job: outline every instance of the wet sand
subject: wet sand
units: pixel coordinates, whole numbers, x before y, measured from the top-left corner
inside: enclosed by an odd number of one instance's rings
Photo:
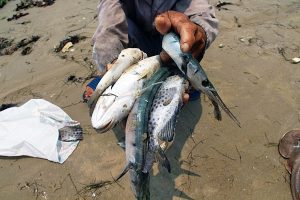
[[[213,200],[230,199],[243,200],[258,199],[270,200],[277,199],[291,199],[289,184],[289,175],[284,167],[285,161],[280,156],[277,150],[277,144],[282,134],[291,129],[300,128],[300,64],[291,64],[278,52],[278,48],[284,49],[287,59],[300,56],[300,4],[298,0],[291,1],[277,0],[264,1],[258,0],[251,1],[235,0],[233,5],[223,6],[229,10],[216,10],[220,23],[220,32],[218,38],[207,51],[202,63],[211,79],[224,101],[241,121],[242,128],[238,128],[223,112],[223,119],[220,123],[214,119],[212,104],[202,95],[201,101],[191,102],[182,110],[177,126],[175,142],[167,153],[172,169],[171,174],[155,165],[151,179],[151,199],[209,199]],[[22,57],[20,49],[10,56],[0,56],[0,103],[23,103],[32,98],[43,98],[61,107],[74,119],[80,121],[85,131],[84,139],[66,162],[62,165],[39,159],[23,157],[19,158],[0,158],[0,199],[133,199],[127,174],[118,184],[106,186],[95,192],[94,196],[89,192],[81,196],[75,193],[86,184],[103,180],[110,180],[123,169],[125,161],[124,151],[116,144],[123,136],[117,131],[98,134],[91,127],[87,106],[80,101],[86,83],[75,83],[66,81],[69,76],[86,77],[92,73],[91,62],[91,38],[98,22],[95,18],[97,1],[57,0],[53,5],[43,8],[31,8],[25,11],[30,14],[17,20],[8,22],[5,18],[11,17],[18,1],[10,1],[4,8],[0,9],[0,37],[11,38],[17,41],[36,34],[42,37],[33,45],[33,51],[28,55]],[[74,45],[74,51],[65,53],[66,57],[62,59],[63,54],[53,53],[54,48],[65,36],[79,34],[88,38]],[[20,23],[25,21],[32,21],[24,25]],[[218,48],[221,43],[224,47]]]

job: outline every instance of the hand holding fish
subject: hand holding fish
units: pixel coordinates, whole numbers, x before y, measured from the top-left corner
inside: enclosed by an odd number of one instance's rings
[[[181,40],[180,41],[181,50],[184,52],[191,52],[194,58],[200,61],[204,55],[206,43],[206,34],[203,28],[193,22],[184,14],[179,12],[173,11],[168,11],[158,15],[155,19],[155,26],[158,32],[159,32],[163,35],[167,34],[171,29],[180,35]],[[160,55],[162,60],[167,63],[170,59],[169,55],[163,50]]]

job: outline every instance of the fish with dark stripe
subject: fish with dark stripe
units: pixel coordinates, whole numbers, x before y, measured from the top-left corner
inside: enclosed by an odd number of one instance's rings
[[[180,48],[180,39],[175,33],[169,33],[164,36],[162,44],[163,49],[165,50],[174,61],[183,74],[186,76],[193,88],[204,93],[211,101],[214,107],[215,116],[218,121],[222,119],[220,110],[219,105],[223,109],[234,122],[240,127],[240,123],[238,120],[225,104],[217,92],[213,85],[209,80],[205,72],[197,60],[193,58],[191,53],[183,53]]]

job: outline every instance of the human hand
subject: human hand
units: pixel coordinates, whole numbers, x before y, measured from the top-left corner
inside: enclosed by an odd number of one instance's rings
[[[180,35],[180,40],[181,50],[184,52],[191,52],[194,58],[201,60],[203,56],[205,51],[206,39],[206,35],[204,29],[200,26],[191,21],[185,14],[175,11],[168,11],[158,15],[155,19],[155,26],[158,32],[159,32],[163,35],[169,32],[171,29]],[[169,62],[171,59],[168,54],[164,51],[160,52],[160,56],[163,62]]]
[[[111,62],[105,65],[105,70],[101,72],[100,71],[96,74],[98,75],[102,77],[103,77],[108,70],[110,70],[114,63],[115,63],[116,59]]]

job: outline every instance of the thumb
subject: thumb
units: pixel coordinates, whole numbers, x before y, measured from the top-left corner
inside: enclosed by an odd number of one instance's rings
[[[154,22],[156,30],[163,35],[167,33],[171,28],[171,22],[170,20],[167,12],[166,12],[162,14],[161,14],[156,17]]]

